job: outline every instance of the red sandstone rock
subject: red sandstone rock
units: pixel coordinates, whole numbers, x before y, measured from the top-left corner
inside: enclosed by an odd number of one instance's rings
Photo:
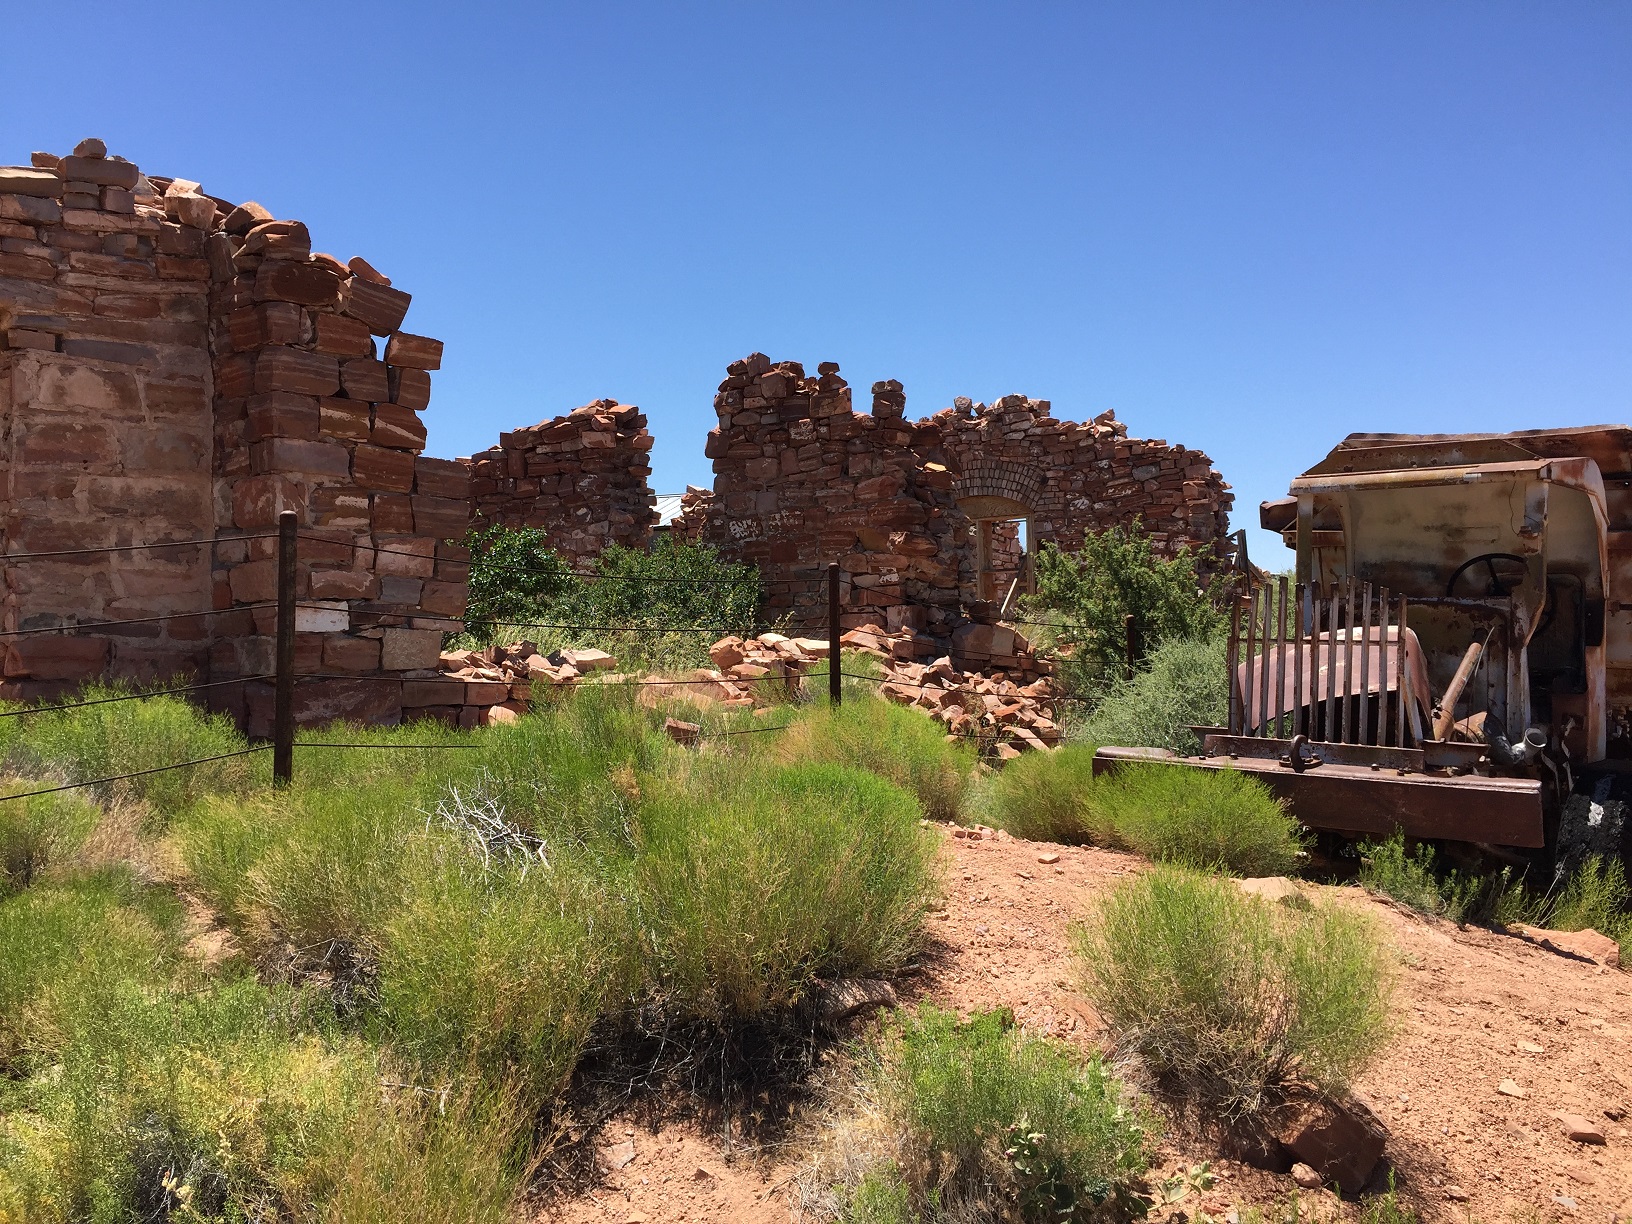
[[[429,371],[440,369],[444,342],[426,337],[397,332],[388,338],[385,354],[385,361],[393,366]]]

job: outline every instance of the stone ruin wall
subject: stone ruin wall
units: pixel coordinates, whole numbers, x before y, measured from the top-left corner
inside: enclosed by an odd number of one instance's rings
[[[470,471],[470,513],[473,526],[499,525],[543,529],[550,546],[576,567],[590,561],[611,544],[645,549],[658,517],[653,507],[657,496],[649,489],[651,437],[640,409],[605,398],[538,425],[501,434],[499,445],[464,460]]]
[[[0,565],[0,629],[217,611],[82,634],[5,638],[0,697],[45,698],[93,677],[239,679],[272,670],[276,542],[266,537],[285,508],[300,515],[298,672],[297,715],[304,723],[342,717],[387,724],[416,711],[470,724],[478,704],[460,682],[437,678],[441,635],[462,626],[468,559],[459,542],[471,521],[541,526],[559,551],[581,564],[611,543],[644,546],[654,526],[646,420],[637,408],[606,399],[501,438],[498,446],[462,462],[423,456],[425,411],[441,342],[402,331],[411,297],[363,261],[314,253],[305,225],[205,194],[197,183],[151,176],[88,141],[70,158],[36,155],[34,168],[0,168],[0,484],[7,554],[203,539],[189,548],[77,554]],[[825,565],[840,561],[845,627],[910,628],[938,647],[978,599],[973,518],[1029,517],[1033,540],[1079,541],[1084,531],[1142,518],[1161,544],[1210,546],[1225,534],[1228,490],[1203,453],[1131,438],[1110,413],[1084,424],[1053,419],[1048,403],[1010,395],[987,407],[963,399],[928,419],[909,422],[899,382],[875,383],[870,413],[857,413],[836,363],[805,369],[755,354],[728,367],[705,450],[717,473],[713,490],[689,490],[675,531],[761,569],[769,615],[811,632],[825,628]],[[215,690],[211,699],[258,735],[270,729],[271,685],[250,680]],[[987,549],[999,578],[1018,563],[1015,527],[999,521]]]
[[[67,158],[36,153],[33,168],[0,168],[0,454],[6,553],[203,539],[197,547],[18,561],[4,566],[0,626],[8,630],[216,609],[218,615],[108,629],[103,634],[6,638],[1,696],[39,698],[99,675],[152,680],[182,673],[217,681],[271,672],[273,609],[276,541],[247,538],[274,530],[281,509],[300,517],[298,582],[297,671],[317,676],[296,685],[297,718],[307,723],[342,717],[395,723],[407,707],[460,718],[464,686],[452,682],[400,683],[405,677],[434,677],[443,631],[459,627],[465,599],[466,556],[457,543],[468,523],[468,477],[462,464],[422,456],[431,372],[440,365],[441,343],[401,330],[411,297],[358,258],[347,264],[312,250],[305,225],[204,194],[197,183],[146,175],[89,140]],[[270,729],[271,685],[255,682],[215,689],[211,698],[258,735]]]
[[[825,623],[825,566],[840,562],[843,625],[879,624],[944,640],[963,618],[959,607],[978,600],[972,516],[1029,518],[1034,547],[1051,539],[1068,548],[1089,532],[1141,519],[1161,548],[1213,547],[1226,535],[1231,494],[1205,454],[1156,440],[1133,440],[1110,412],[1083,424],[1053,418],[1049,403],[1011,394],[988,406],[960,398],[953,407],[916,422],[905,419],[905,392],[896,380],[874,384],[871,415],[853,411],[850,389],[834,363],[822,363],[811,378],[800,364],[754,354],[729,366],[715,401],[720,427],[710,432],[705,452],[715,463],[713,493],[688,492],[679,532],[717,546],[728,558],[758,565],[767,591],[767,616],[786,616],[807,629]],[[995,562],[1014,549],[1011,527],[998,533]]]

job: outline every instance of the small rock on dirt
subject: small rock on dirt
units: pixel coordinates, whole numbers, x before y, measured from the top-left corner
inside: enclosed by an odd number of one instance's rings
[[[1572,932],[1563,932],[1523,926],[1522,933],[1548,950],[1570,957],[1589,961],[1610,968],[1620,969],[1621,963],[1617,941],[1590,928]]]
[[[873,1008],[897,1006],[897,994],[890,983],[879,979],[848,979],[831,984],[823,992],[818,1003],[818,1016],[824,1023],[833,1024]]]
[[[1541,1054],[1545,1052],[1544,1047],[1537,1043],[1526,1040],[1521,1040],[1518,1044],[1520,1050],[1527,1053],[1536,1054]]]
[[[1294,1182],[1299,1186],[1306,1189],[1319,1189],[1324,1184],[1319,1173],[1309,1165],[1300,1161],[1294,1164],[1291,1170],[1291,1176]]]
[[[1518,1083],[1511,1079],[1504,1078],[1497,1086],[1496,1091],[1501,1094],[1516,1098],[1523,1098],[1528,1094]]]
[[[670,717],[665,720],[663,730],[676,743],[689,746],[697,742],[701,734],[701,728],[699,724],[683,721]]]
[[[1388,1137],[1388,1130],[1368,1105],[1356,1096],[1341,1102],[1321,1099],[1307,1103],[1278,1136],[1280,1142],[1294,1158],[1307,1164],[1325,1180],[1335,1182],[1344,1195],[1352,1198],[1363,1189],[1382,1154]]]
[[[607,1170],[615,1172],[626,1167],[636,1159],[635,1145],[631,1138],[620,1142],[611,1144],[601,1149],[600,1161]]]
[[[1468,1193],[1459,1186],[1454,1184],[1449,1184],[1444,1187],[1444,1194],[1446,1198],[1452,1201],[1461,1202],[1467,1201],[1469,1197]]]
[[[1059,853],[1049,852],[1037,856],[1037,860],[1039,864],[1049,865],[1058,863],[1060,859]]]
[[[1557,1116],[1568,1138],[1576,1143],[1602,1145],[1606,1142],[1604,1134],[1592,1121],[1579,1114],[1564,1113]]]

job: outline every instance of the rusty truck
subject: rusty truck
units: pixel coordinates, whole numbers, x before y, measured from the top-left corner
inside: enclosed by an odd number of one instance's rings
[[[1165,759],[1199,768],[1247,770],[1267,783],[1308,827],[1357,836],[1405,835],[1470,843],[1504,854],[1555,845],[1561,821],[1603,822],[1601,799],[1618,772],[1632,769],[1632,427],[1599,426],[1490,434],[1429,435],[1353,434],[1291,483],[1288,496],[1261,504],[1261,526],[1280,534],[1295,556],[1293,573],[1256,582],[1232,600],[1227,726],[1196,728],[1201,754],[1190,757],[1135,747],[1100,749],[1096,770],[1130,760]],[[1619,831],[1593,826],[1583,836],[1619,839]]]

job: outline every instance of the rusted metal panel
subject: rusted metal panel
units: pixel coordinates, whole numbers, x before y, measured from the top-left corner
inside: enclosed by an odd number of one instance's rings
[[[1151,750],[1101,749],[1093,760],[1095,775],[1113,772],[1134,762],[1174,768],[1235,769],[1258,779],[1287,804],[1289,814],[1311,828],[1386,838],[1399,830],[1412,837],[1443,839],[1539,849],[1544,843],[1540,781],[1467,775],[1450,777],[1397,773],[1360,766],[1330,764],[1298,773],[1276,762],[1243,758],[1233,761],[1153,755]]]

